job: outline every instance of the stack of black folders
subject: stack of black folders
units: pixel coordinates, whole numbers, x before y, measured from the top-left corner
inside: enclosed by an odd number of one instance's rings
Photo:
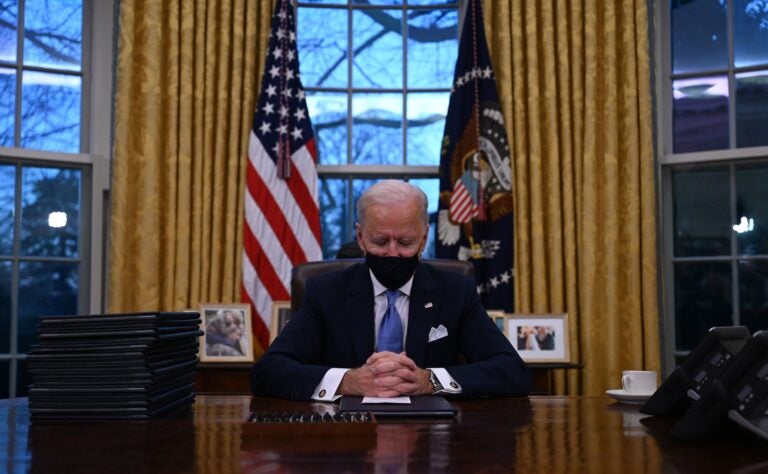
[[[194,312],[170,313],[147,312],[126,314],[67,316],[45,316],[40,318],[37,329],[38,343],[33,345],[27,356],[28,367],[32,380],[28,393],[32,420],[106,420],[125,419],[146,420],[182,407],[188,407],[194,400],[194,379],[200,335],[200,315]]]

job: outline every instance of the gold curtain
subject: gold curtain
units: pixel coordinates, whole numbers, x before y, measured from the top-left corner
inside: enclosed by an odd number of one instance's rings
[[[263,67],[273,0],[124,0],[120,1],[116,96],[114,158],[112,173],[109,312],[197,308],[200,302],[240,302],[242,226],[245,160],[259,73]]]
[[[557,371],[554,378],[557,393],[598,394],[620,385],[621,369],[660,369],[657,293],[655,202],[648,34],[647,0],[484,0],[485,21],[502,104],[513,149],[515,211],[516,313],[568,312],[572,360],[585,366],[580,370]]]

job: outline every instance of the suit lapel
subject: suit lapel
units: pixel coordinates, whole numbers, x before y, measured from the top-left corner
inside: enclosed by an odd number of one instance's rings
[[[346,309],[345,313],[348,326],[352,335],[352,341],[358,365],[362,365],[373,352],[374,346],[374,299],[372,282],[367,267],[363,264],[357,264],[351,273],[351,280],[347,288]]]
[[[415,273],[409,304],[409,317],[406,341],[406,353],[419,367],[424,367],[427,361],[427,349],[429,333],[439,309],[438,286],[431,276],[425,264],[420,264]]]

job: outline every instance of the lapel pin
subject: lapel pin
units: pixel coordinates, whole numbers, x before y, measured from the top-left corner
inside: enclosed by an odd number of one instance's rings
[[[426,309],[433,307],[433,306],[432,302],[429,302],[425,304],[424,307]]]

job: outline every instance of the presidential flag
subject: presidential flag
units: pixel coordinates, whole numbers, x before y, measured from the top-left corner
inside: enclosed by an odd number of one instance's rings
[[[479,293],[486,308],[512,311],[514,306],[513,259],[512,173],[510,151],[484,31],[481,0],[470,0],[465,15],[441,151],[440,178],[440,197],[437,228],[436,257],[473,261]]]
[[[252,306],[254,336],[264,350],[268,344],[273,301],[290,300],[290,279],[292,267],[303,262],[322,259],[320,222],[319,217],[315,142],[299,74],[294,10],[290,0],[278,0],[274,10],[264,72],[250,135],[246,178],[242,299]]]

